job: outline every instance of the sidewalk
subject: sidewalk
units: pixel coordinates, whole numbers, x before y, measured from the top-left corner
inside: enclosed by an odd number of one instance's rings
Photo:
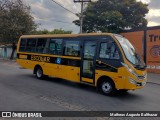
[[[0,58],[0,62],[8,61],[11,62],[16,62],[16,59],[11,60],[7,58]]]

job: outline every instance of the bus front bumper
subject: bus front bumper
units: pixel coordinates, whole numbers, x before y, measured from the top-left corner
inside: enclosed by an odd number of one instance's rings
[[[131,78],[129,78],[129,82],[134,85],[138,86],[142,86],[142,87],[146,85],[146,81],[140,82],[138,82]]]

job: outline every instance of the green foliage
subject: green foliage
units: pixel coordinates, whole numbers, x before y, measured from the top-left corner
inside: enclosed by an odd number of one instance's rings
[[[71,31],[66,31],[62,29],[55,29],[51,31],[45,29],[43,30],[37,30],[32,32],[31,34],[39,34],[37,35],[44,34],[71,34],[73,32]]]
[[[21,33],[22,34],[28,34],[34,30],[36,29],[37,25],[34,23],[33,18],[31,15],[31,11],[29,6],[25,5],[22,1],[23,0],[0,0],[0,42],[6,43],[10,43],[15,42],[17,41]]]
[[[126,29],[127,28],[136,28],[143,27],[147,25],[147,21],[144,17],[146,16],[144,15],[148,13],[148,5],[141,2],[137,2],[136,0],[98,0],[97,2],[93,2],[89,3],[85,11],[84,12],[83,31],[86,32],[94,32],[98,31],[105,32],[111,32],[118,33]],[[75,20],[74,23],[79,26],[79,20]]]

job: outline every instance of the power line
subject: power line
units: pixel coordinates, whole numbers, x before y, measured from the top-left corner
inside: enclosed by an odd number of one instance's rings
[[[76,13],[75,13],[68,9],[63,6],[59,3],[54,0],[52,0],[52,1],[67,11],[77,16]]]
[[[58,20],[53,19],[53,21],[58,22],[70,24],[74,24],[73,23],[64,21]],[[52,20],[52,19],[51,18],[51,20]]]
[[[73,24],[73,23],[65,21],[57,20],[58,19],[53,19],[51,18],[50,20],[48,19],[37,18],[40,20],[47,21],[53,21],[62,23]]]

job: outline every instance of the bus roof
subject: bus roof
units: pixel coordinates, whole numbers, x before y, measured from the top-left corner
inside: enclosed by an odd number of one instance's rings
[[[22,35],[21,38],[37,38],[38,37],[43,38],[56,37],[74,37],[83,36],[81,37],[86,36],[95,36],[108,35],[113,35],[113,33],[86,33],[84,34],[50,34],[36,35]]]

